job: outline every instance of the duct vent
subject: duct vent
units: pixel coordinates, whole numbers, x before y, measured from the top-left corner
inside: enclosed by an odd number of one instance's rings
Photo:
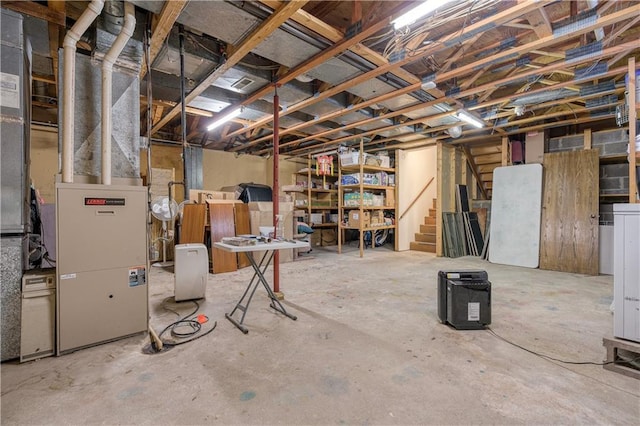
[[[615,104],[618,100],[618,97],[613,94],[612,95],[604,96],[586,100],[585,104],[586,108],[593,108],[601,106],[606,106],[611,104]]]
[[[231,87],[239,91],[240,91],[246,88],[253,83],[255,82],[248,77],[244,77],[231,84]]]
[[[615,116],[616,114],[616,108],[614,107],[609,107],[609,108],[593,111],[590,112],[590,117],[596,117]]]
[[[575,69],[574,80],[580,80],[595,77],[604,74],[608,71],[608,66],[606,62],[598,62],[588,66]]]
[[[615,84],[613,80],[609,80],[598,84],[584,86],[580,88],[580,96],[583,97],[603,92],[611,91],[615,90]]]
[[[554,24],[553,25],[553,35],[556,37],[577,31],[578,30],[597,21],[598,18],[596,9],[592,8],[576,15],[563,20]]]
[[[566,62],[569,63],[588,58],[595,57],[601,55],[602,51],[602,42],[598,41],[573,49],[567,50],[565,54]]]

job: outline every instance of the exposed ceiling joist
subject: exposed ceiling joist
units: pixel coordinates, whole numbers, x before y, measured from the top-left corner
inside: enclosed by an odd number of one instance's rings
[[[188,0],[166,0],[159,15],[154,17],[152,28],[152,32],[149,49],[150,62],[153,63],[161,49],[164,42],[171,31],[173,26],[187,4]],[[142,80],[146,74],[147,70],[146,60],[143,58],[140,74],[140,79]]]
[[[193,89],[189,93],[185,98],[185,102],[188,104],[201,94],[216,80],[235,65],[265,39],[283,23],[287,20],[298,10],[307,3],[307,0],[296,0],[284,4],[276,10],[244,39],[238,46],[234,47],[228,55],[227,60],[218,67]],[[176,107],[171,110],[162,120],[153,127],[152,133],[156,132],[175,117],[181,111],[181,102]]]

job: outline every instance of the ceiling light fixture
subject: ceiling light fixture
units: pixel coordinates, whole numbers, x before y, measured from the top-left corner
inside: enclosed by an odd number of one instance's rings
[[[454,0],[427,0],[423,2],[423,3],[404,14],[392,21],[393,26],[396,30],[412,24],[421,18],[441,7],[448,3],[452,2]]]
[[[473,115],[463,110],[459,110],[456,114],[456,117],[460,120],[472,125],[478,128],[482,128],[485,126],[485,122],[481,120]]]
[[[238,116],[241,112],[241,108],[238,108],[223,116],[222,116],[216,120],[207,127],[207,131],[210,131],[229,121],[233,118]]]
[[[436,79],[436,75],[437,74],[433,73],[423,77],[421,81],[421,85],[422,89],[427,90],[436,88],[436,84],[435,79]]]

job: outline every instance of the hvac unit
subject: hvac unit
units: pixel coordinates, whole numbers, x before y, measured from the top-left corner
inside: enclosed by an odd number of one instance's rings
[[[438,316],[441,323],[449,324],[457,329],[482,329],[491,323],[491,286],[486,271],[474,270],[464,270],[460,271],[438,271]]]
[[[146,279],[147,251],[146,223],[147,219],[147,187],[139,186],[58,183],[56,187],[57,229],[57,355],[85,347],[121,338],[147,330],[148,314],[148,288]]]
[[[208,259],[208,252],[205,244],[180,244],[175,246],[174,286],[174,297],[176,302],[188,300],[200,299],[205,297],[207,279],[209,266]]]

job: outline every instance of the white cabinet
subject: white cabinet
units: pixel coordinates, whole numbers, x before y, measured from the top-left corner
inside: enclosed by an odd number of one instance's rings
[[[614,337],[640,342],[640,204],[614,204],[613,208],[614,214]]]

